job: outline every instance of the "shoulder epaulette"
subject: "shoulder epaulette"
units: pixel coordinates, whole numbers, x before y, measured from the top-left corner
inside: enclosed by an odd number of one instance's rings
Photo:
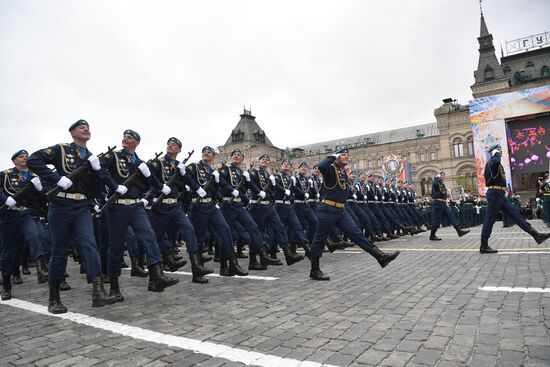
[[[10,173],[14,170],[11,168],[5,170],[2,172],[6,173]]]

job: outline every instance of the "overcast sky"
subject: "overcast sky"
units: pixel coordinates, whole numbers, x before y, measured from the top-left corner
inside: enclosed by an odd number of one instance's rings
[[[245,103],[272,142],[281,148],[435,121],[433,111],[446,96],[466,103],[471,97],[470,85],[474,82],[473,71],[477,66],[480,21],[478,0],[316,1],[198,1],[50,1],[0,0],[0,123],[2,134],[0,149],[1,168],[11,166],[10,155],[23,147],[31,151],[71,139],[66,128],[81,117],[91,123],[92,135],[88,148],[97,153],[114,144],[120,146],[122,132],[130,127],[143,137],[138,153],[144,160],[163,148],[168,137],[177,135],[184,143],[183,151],[199,150],[205,145],[222,146],[238,121]],[[500,45],[509,40],[550,30],[550,0],[484,0],[483,5],[486,21],[500,57]]]

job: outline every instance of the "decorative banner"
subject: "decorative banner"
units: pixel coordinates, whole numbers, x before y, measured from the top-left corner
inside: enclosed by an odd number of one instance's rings
[[[384,178],[389,177],[394,178],[398,181],[401,180],[405,182],[412,182],[412,175],[410,163],[406,160],[400,159],[392,153],[383,159],[382,164],[382,175]]]
[[[534,88],[521,90],[509,93],[500,94],[476,99],[469,104],[470,117],[471,123],[478,123],[534,114],[546,112],[550,112],[550,85]]]
[[[502,156],[501,163],[505,171],[507,183],[509,188],[512,189],[510,162],[506,134],[505,124],[504,120],[497,120],[478,124],[472,124],[474,144],[476,170],[478,181],[478,190],[479,194],[485,196],[486,191],[486,187],[484,175],[484,170],[486,162],[490,159],[487,149],[498,142],[502,148]]]

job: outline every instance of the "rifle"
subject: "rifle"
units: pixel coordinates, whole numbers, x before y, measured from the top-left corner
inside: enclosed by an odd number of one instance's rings
[[[209,178],[205,184],[202,188],[206,193],[210,188],[210,187],[215,181],[215,177],[212,173]],[[198,200],[193,199],[192,207],[193,207],[199,202],[200,198],[200,196],[196,199]],[[226,161],[225,161],[221,163],[223,168],[226,164]]]
[[[43,209],[41,203],[39,203],[34,200],[27,198],[28,194],[32,192],[31,190],[34,189],[34,185],[29,181],[28,184],[14,194],[12,197],[19,205],[24,204],[28,201],[31,204],[23,206],[36,206],[37,209],[42,210],[46,208],[44,203]],[[0,214],[3,214],[9,208],[6,204],[0,205]],[[35,190],[36,195],[41,193]],[[41,201],[43,200],[38,200]]]
[[[102,214],[113,205],[115,201],[120,198],[121,194],[115,191],[111,196],[109,196],[105,204],[100,208]],[[141,173],[140,169],[135,169],[137,170],[124,180],[122,184],[124,186],[129,187],[135,183]],[[162,152],[155,154],[155,157],[146,162],[147,165],[151,164],[157,158],[162,155]]]
[[[167,187],[173,184],[180,176],[180,174],[179,169],[176,169],[176,171],[166,183]],[[166,195],[162,192],[157,199],[157,201],[152,203],[153,206],[158,204],[162,202]],[[190,158],[194,152],[194,150],[190,151],[192,152],[188,152],[188,157],[183,160],[182,163],[185,164]]]
[[[72,181],[78,179],[78,177],[91,168],[90,162],[87,159],[83,164],[73,171],[66,176],[66,177]],[[62,188],[56,185],[56,186],[46,193],[48,201],[52,201],[62,190]],[[115,146],[111,147],[108,147],[108,151],[104,153],[100,153],[97,157],[100,158],[111,153],[117,147]]]
[[[244,184],[245,184],[246,180],[245,176],[243,175],[235,187],[235,191],[236,190],[240,192],[240,190]],[[232,204],[235,198],[234,196],[233,196],[229,199],[228,204]],[[250,169],[255,165],[251,164],[250,167]]]

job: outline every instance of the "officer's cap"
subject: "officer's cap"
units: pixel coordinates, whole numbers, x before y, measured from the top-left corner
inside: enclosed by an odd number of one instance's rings
[[[131,136],[138,141],[142,140],[141,139],[140,135],[136,131],[129,129],[128,129],[124,131],[123,135],[129,135]]]
[[[268,154],[262,154],[259,158],[259,160],[264,159],[270,160],[270,158]]]
[[[20,155],[23,154],[27,154],[28,156],[28,152],[25,150],[20,150],[16,152],[12,155],[11,159],[12,161]]]
[[[487,151],[489,152],[487,153],[491,153],[492,151],[501,147],[499,143],[497,143],[489,147]]]
[[[201,152],[208,151],[212,152],[214,155],[218,154],[218,150],[217,149],[210,146],[206,146],[202,148]]]
[[[348,153],[348,148],[344,147],[339,149],[338,149],[333,153],[336,154]]]
[[[309,168],[308,164],[306,162],[302,162],[301,164],[300,162],[299,168],[302,168],[304,166],[307,168]]]
[[[292,162],[288,159],[283,159],[281,164],[283,165],[285,162],[291,165],[292,167]]]
[[[232,156],[236,153],[238,153],[242,155],[244,158],[244,153],[238,148],[234,149],[231,153],[231,157]]]
[[[167,144],[171,142],[175,143],[176,144],[181,148],[182,148],[182,144],[180,140],[178,138],[174,137],[170,137],[167,142]]]
[[[367,174],[368,179],[369,178],[375,176],[373,177],[377,177],[377,176],[374,172],[371,172]]]
[[[79,126],[84,125],[89,126],[88,122],[82,119],[80,119],[72,124],[69,128],[69,132],[70,132],[75,128]]]

